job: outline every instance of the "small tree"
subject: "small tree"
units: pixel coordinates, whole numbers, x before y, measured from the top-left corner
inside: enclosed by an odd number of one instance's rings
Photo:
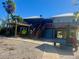
[[[19,22],[23,22],[23,18],[19,16],[17,16],[17,18]]]

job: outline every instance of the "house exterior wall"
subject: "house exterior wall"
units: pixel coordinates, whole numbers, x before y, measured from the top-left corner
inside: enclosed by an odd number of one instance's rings
[[[73,30],[74,32],[74,37],[76,37],[78,40],[79,36],[79,26],[78,28],[79,24],[79,20],[75,21],[75,17],[73,16],[62,16],[60,17],[54,17],[52,18],[54,26],[56,29],[60,29],[64,28],[66,29],[62,29],[66,32],[66,39],[70,39],[70,38],[73,34],[71,34]]]
[[[65,16],[63,17],[58,17],[54,18],[53,22],[56,23],[67,22],[65,23],[70,22],[72,23],[74,21],[74,17],[72,16]]]
[[[64,16],[62,17],[56,17],[52,18],[54,26],[57,26],[55,27],[60,26],[69,25],[74,26],[76,22],[75,23],[75,19],[74,16]]]

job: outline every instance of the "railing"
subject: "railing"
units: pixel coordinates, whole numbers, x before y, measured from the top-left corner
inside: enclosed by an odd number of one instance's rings
[[[45,24],[41,24],[37,32],[36,33],[36,37],[40,37],[42,33],[45,28]]]

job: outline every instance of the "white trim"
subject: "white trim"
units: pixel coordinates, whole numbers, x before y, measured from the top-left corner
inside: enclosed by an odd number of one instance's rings
[[[52,16],[52,18],[55,17],[63,17],[70,16],[74,16],[74,13],[64,13],[66,14],[55,15],[57,16]]]
[[[25,19],[29,19],[38,18],[43,18],[39,16],[30,16],[32,17],[28,17]]]

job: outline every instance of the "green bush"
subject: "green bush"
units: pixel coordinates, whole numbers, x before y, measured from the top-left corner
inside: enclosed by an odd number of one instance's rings
[[[25,35],[26,33],[27,35],[28,31],[24,29],[25,30],[22,30],[21,34]]]

